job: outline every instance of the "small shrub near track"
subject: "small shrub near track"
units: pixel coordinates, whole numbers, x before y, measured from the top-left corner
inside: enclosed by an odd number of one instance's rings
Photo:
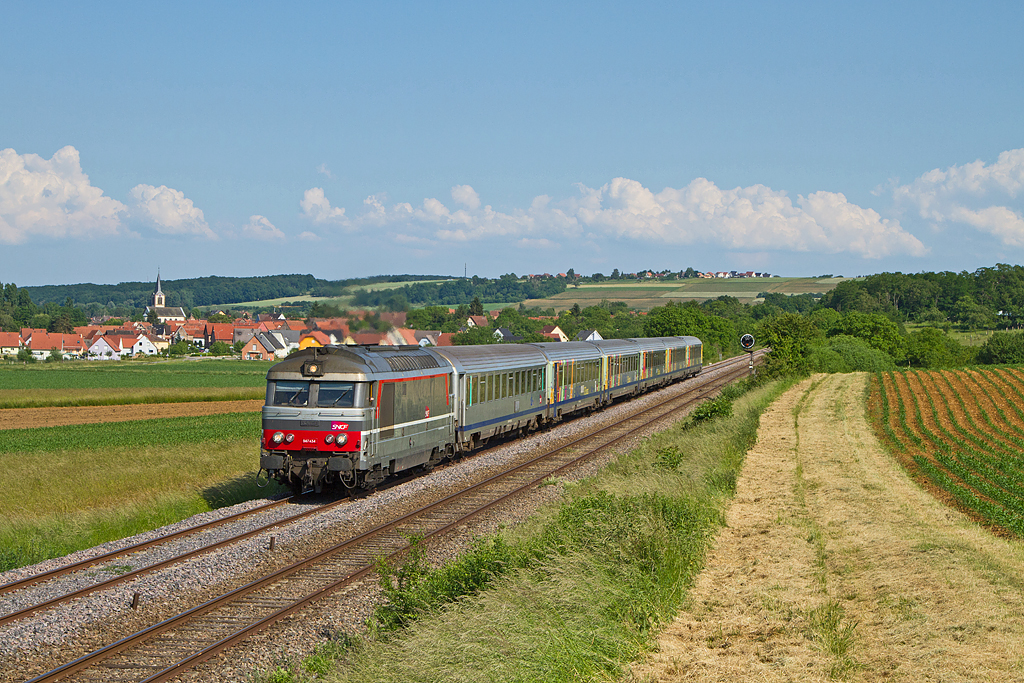
[[[955,371],[911,371],[879,373],[872,384],[872,416],[881,439],[911,474],[940,499],[1000,533],[1024,538],[1024,410],[1024,370],[1017,368],[987,368]]]

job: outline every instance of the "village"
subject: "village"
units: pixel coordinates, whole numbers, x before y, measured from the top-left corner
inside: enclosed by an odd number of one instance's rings
[[[166,307],[166,298],[158,275],[156,288],[143,320],[105,324],[101,321],[74,328],[72,333],[49,332],[45,329],[23,328],[17,332],[0,332],[0,357],[25,361],[69,360],[76,359],[113,361],[178,353],[203,354],[222,356],[240,354],[243,360],[270,360],[282,358],[297,350],[330,345],[451,346],[453,333],[444,333],[439,330],[417,330],[406,328],[406,312],[379,312],[384,331],[353,330],[348,318],[313,318],[292,321],[281,314],[245,315],[227,323],[190,318],[182,307]],[[501,310],[495,310],[483,315],[467,315],[463,329],[491,327]],[[569,341],[567,335],[556,325],[547,325],[539,333],[550,341]],[[505,327],[495,327],[493,334],[498,341],[516,341],[522,339]],[[595,330],[584,330],[577,335],[577,340],[590,341],[602,338]]]

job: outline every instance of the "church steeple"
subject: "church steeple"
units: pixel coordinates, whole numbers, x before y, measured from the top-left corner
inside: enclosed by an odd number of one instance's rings
[[[160,274],[158,268],[158,275],[156,283],[156,290],[153,296],[153,301],[152,306],[155,308],[160,308],[165,307],[165,296],[162,291]]]

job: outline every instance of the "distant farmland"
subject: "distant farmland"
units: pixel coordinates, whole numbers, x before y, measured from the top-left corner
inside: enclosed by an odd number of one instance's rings
[[[725,295],[735,297],[745,303],[753,303],[761,292],[773,292],[785,294],[823,293],[831,290],[846,278],[743,278],[739,279],[696,279],[666,282],[605,282],[571,287],[561,294],[545,299],[532,299],[525,302],[525,306],[553,307],[557,310],[569,309],[577,302],[582,307],[596,304],[603,300],[626,302],[630,308],[646,310],[663,305],[670,301],[705,300]]]

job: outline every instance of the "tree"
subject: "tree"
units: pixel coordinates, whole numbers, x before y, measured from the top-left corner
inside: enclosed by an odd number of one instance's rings
[[[24,362],[31,363],[36,363],[36,358],[28,347],[23,347],[18,350],[17,356],[17,360]]]
[[[794,313],[783,313],[763,320],[759,323],[754,334],[761,344],[771,348],[763,367],[762,376],[773,378],[797,372],[804,372],[807,368],[807,358],[813,345],[821,339],[821,334],[808,318]]]
[[[685,271],[682,276],[684,278],[693,278],[698,276],[697,272],[693,267],[688,267]]]
[[[975,350],[960,344],[943,332],[935,328],[924,328],[907,336],[907,359],[914,367],[934,368],[952,367],[969,363],[973,360]]]
[[[726,353],[738,347],[737,335],[733,323],[725,319],[707,315],[697,306],[691,302],[680,304],[672,302],[665,306],[652,309],[649,314],[645,326],[645,336],[651,337],[668,336],[697,336],[705,346],[704,353],[707,358],[713,353]]]
[[[60,362],[64,360],[63,353],[59,350],[53,346],[45,362]]]
[[[168,347],[166,353],[170,356],[183,356],[188,354],[192,351],[189,345],[185,340],[181,340]]]
[[[1024,333],[1000,332],[995,332],[979,350],[977,357],[979,362],[987,364],[1017,364],[1024,363]]]
[[[232,355],[232,348],[226,342],[218,341],[210,345],[209,350],[209,355],[220,356]]]
[[[157,314],[155,308],[151,308],[149,312],[146,317],[146,321],[155,326],[160,324],[159,316]]]
[[[469,314],[478,316],[480,315],[484,315],[484,308],[482,303],[478,297],[474,297],[469,307]]]
[[[900,331],[900,326],[882,314],[876,313],[864,313],[857,311],[850,311],[828,331],[828,337],[842,334],[863,339],[871,346],[888,354],[898,363],[906,359],[906,341]]]

